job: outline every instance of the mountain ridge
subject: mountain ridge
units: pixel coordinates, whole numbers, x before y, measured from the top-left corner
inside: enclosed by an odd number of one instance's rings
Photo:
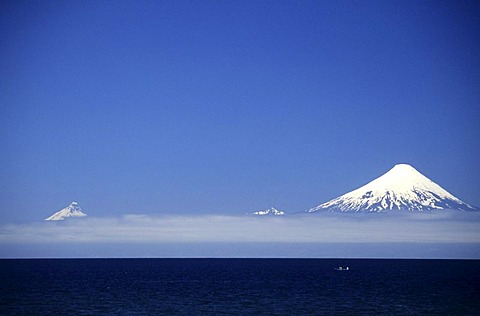
[[[273,207],[270,207],[270,208],[263,210],[250,213],[248,213],[248,215],[263,216],[285,216],[285,212],[283,211],[281,211]]]

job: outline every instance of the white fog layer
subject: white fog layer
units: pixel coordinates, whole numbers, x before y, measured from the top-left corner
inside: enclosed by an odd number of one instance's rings
[[[291,242],[312,243],[381,243],[404,242],[441,243],[480,243],[480,214],[476,212],[443,212],[419,214],[415,213],[381,214],[327,214],[316,216],[270,217],[243,217],[210,215],[198,216],[163,216],[129,215],[113,218],[98,218],[92,217],[56,222],[39,222],[24,224],[12,224],[0,226],[0,243],[96,243],[100,242],[113,243],[161,242],[165,243],[176,242],[246,242],[250,243],[261,242],[272,242],[287,243]]]

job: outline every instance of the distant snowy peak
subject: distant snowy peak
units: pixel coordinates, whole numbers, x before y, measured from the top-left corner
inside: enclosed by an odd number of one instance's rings
[[[452,209],[468,211],[475,210],[475,208],[460,200],[432,181],[423,175],[410,165],[406,164],[398,164],[385,174],[363,186],[359,188],[327,202],[307,210],[307,212],[311,213],[319,211],[362,212],[382,212],[392,210],[425,211],[445,209]]]
[[[248,214],[250,215],[263,216],[267,215],[274,216],[284,216],[286,212],[275,209],[277,208],[271,207],[271,208],[264,210],[259,211],[251,213]]]
[[[54,221],[65,220],[66,218],[79,217],[85,217],[88,215],[82,211],[77,202],[72,202],[68,207],[64,208],[45,219],[47,221]]]

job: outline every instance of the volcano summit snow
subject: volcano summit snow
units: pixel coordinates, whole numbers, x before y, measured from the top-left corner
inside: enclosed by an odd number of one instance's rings
[[[307,210],[307,212],[311,213],[319,211],[364,212],[381,212],[393,210],[424,211],[446,209],[451,209],[467,211],[476,209],[457,198],[423,175],[410,165],[406,164],[397,164],[389,171],[380,177],[357,189],[327,202]]]
[[[56,221],[63,220],[67,218],[76,217],[84,217],[88,215],[82,211],[77,202],[72,202],[68,207],[64,208],[45,219],[47,221]]]

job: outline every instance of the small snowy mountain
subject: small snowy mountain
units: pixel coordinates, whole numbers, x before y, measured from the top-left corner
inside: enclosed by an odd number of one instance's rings
[[[255,212],[251,213],[249,213],[249,215],[264,216],[268,215],[271,216],[284,216],[286,212],[278,210],[273,207],[268,208],[268,209]]]
[[[393,210],[422,211],[449,209],[468,211],[476,209],[457,198],[423,175],[410,165],[406,164],[398,164],[385,174],[361,187],[325,203],[321,204],[306,211],[312,213],[320,211],[337,212],[383,212]]]
[[[64,208],[45,219],[47,221],[54,221],[65,220],[66,218],[77,217],[84,217],[88,215],[82,211],[77,202],[72,202],[68,207]]]

